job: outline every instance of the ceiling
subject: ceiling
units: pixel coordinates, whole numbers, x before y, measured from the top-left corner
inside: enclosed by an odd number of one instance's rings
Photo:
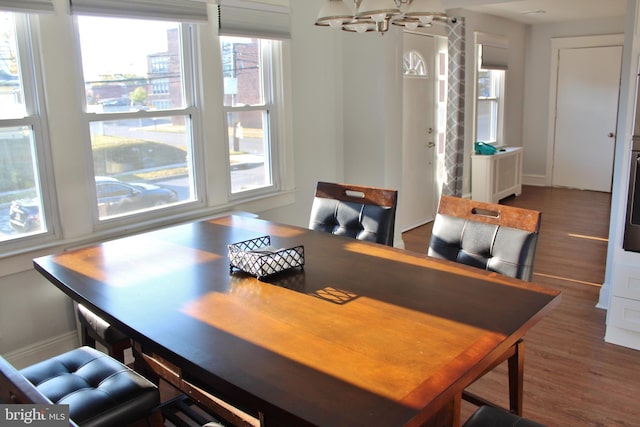
[[[627,0],[519,0],[515,1],[511,0],[442,0],[442,4],[446,9],[457,8],[463,8],[475,11],[503,17],[527,24],[535,24],[600,18],[604,17],[623,16],[626,12]]]

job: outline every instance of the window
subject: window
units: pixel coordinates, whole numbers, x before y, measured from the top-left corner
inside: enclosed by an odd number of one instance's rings
[[[499,145],[503,145],[502,136],[502,128],[504,109],[504,92],[505,70],[493,68],[489,66],[483,67],[482,45],[478,45],[479,58],[478,61],[479,67],[477,75],[477,100],[476,133],[476,141],[480,141]]]
[[[14,241],[22,237],[51,232],[51,222],[48,217],[47,202],[48,198],[42,184],[44,178],[45,164],[43,152],[45,147],[42,120],[40,116],[40,107],[37,101],[34,60],[31,54],[33,47],[29,38],[27,15],[0,11],[0,91],[0,242]]]
[[[422,56],[418,52],[414,51],[409,51],[404,53],[403,58],[403,76],[415,76],[428,77],[426,65]]]
[[[189,25],[175,22],[84,16],[77,16],[77,23],[80,42],[86,98],[86,114],[96,187],[98,220],[102,220],[174,206],[197,200],[193,137],[197,126],[194,83],[192,79],[191,29]]]
[[[277,109],[278,80],[275,76],[279,74],[279,59],[276,53],[281,41],[253,38],[229,37],[221,37],[222,62],[224,83],[224,99],[225,125],[228,143],[231,193],[236,194],[273,188],[276,180],[274,176],[275,164]]]

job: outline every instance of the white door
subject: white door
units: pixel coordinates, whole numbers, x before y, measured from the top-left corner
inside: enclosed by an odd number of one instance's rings
[[[554,143],[552,185],[557,186],[606,192],[611,192],[615,136],[620,79],[622,46],[607,46],[605,47],[570,48],[559,50],[556,104],[556,123]]]
[[[403,116],[403,160],[402,193],[399,198],[400,207],[398,213],[401,232],[428,223],[434,218],[435,144],[436,135],[434,85],[435,37],[411,33],[404,33],[404,41]]]

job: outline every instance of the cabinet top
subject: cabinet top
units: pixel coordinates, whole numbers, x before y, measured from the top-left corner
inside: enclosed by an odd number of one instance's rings
[[[504,147],[500,149],[496,153],[488,155],[482,154],[476,154],[475,151],[472,153],[472,157],[480,157],[482,158],[487,157],[487,158],[504,155],[515,153],[521,151],[523,151],[523,147]]]

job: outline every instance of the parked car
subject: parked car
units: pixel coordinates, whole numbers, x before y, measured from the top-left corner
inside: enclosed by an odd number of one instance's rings
[[[117,215],[177,202],[179,197],[174,190],[156,185],[145,183],[128,183],[109,177],[95,177],[99,211],[101,217]],[[35,230],[41,226],[40,209],[40,203],[38,199],[18,200],[12,202],[10,206],[9,220],[11,228],[20,232],[26,232]]]
[[[41,226],[40,213],[40,203],[38,199],[26,199],[13,201],[12,200],[9,211],[9,222],[12,229],[22,232],[27,232],[35,230]]]
[[[96,185],[98,204],[101,215],[111,216],[135,211],[177,202],[178,198],[177,193],[171,189],[147,183],[128,183],[109,177],[95,177]]]

